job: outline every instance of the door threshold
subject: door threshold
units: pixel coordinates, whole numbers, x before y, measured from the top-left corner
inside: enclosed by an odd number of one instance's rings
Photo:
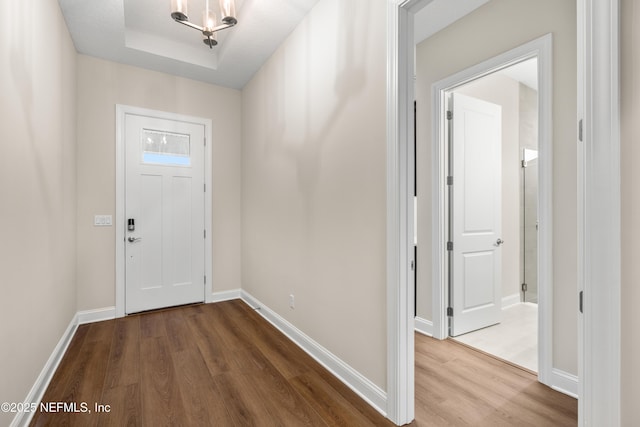
[[[205,305],[204,301],[199,301],[201,302],[197,302],[165,307],[153,309],[139,311],[130,313],[126,313],[126,316],[142,315],[147,314],[156,313],[166,311],[192,306]]]
[[[456,344],[472,350],[499,361],[521,370],[525,372],[535,376],[537,379],[538,375],[538,372],[532,370],[500,357],[477,348],[468,344],[461,342],[457,340],[453,337],[447,337],[447,340],[452,342]]]

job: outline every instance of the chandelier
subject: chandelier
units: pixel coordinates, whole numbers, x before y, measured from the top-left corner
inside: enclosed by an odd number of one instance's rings
[[[203,14],[202,26],[197,25],[189,21],[187,13],[187,0],[172,0],[172,8],[171,16],[176,22],[197,30],[203,34],[204,38],[203,42],[212,49],[217,43],[216,36],[216,32],[232,27],[237,24],[234,0],[220,0],[220,9],[221,19],[219,25],[214,11],[209,6],[209,0],[206,0],[205,7]]]

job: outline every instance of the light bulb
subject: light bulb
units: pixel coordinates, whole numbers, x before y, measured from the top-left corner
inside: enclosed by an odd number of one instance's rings
[[[233,25],[237,23],[235,7],[235,3],[234,0],[220,0],[221,21],[226,24]]]
[[[172,0],[171,6],[171,12],[172,10],[171,16],[174,20],[179,21],[188,21],[187,8],[187,0]]]
[[[203,11],[203,25],[202,25],[207,32],[211,32],[212,29],[216,27],[216,13],[211,10],[207,10]]]

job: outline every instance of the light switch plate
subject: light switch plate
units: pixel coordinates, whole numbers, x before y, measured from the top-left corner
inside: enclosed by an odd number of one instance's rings
[[[106,226],[112,226],[112,216],[110,215],[95,215],[94,220],[94,226],[101,226],[99,227]]]

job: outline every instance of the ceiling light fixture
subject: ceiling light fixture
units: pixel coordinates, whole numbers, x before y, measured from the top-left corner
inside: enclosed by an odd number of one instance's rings
[[[197,30],[201,32],[205,37],[203,42],[212,49],[217,43],[216,36],[216,32],[232,27],[237,24],[234,0],[220,0],[221,25],[217,25],[216,14],[209,6],[209,0],[206,0],[205,9],[203,12],[203,25],[199,26],[190,22],[187,13],[187,0],[172,0],[172,11],[171,16],[176,22]]]

